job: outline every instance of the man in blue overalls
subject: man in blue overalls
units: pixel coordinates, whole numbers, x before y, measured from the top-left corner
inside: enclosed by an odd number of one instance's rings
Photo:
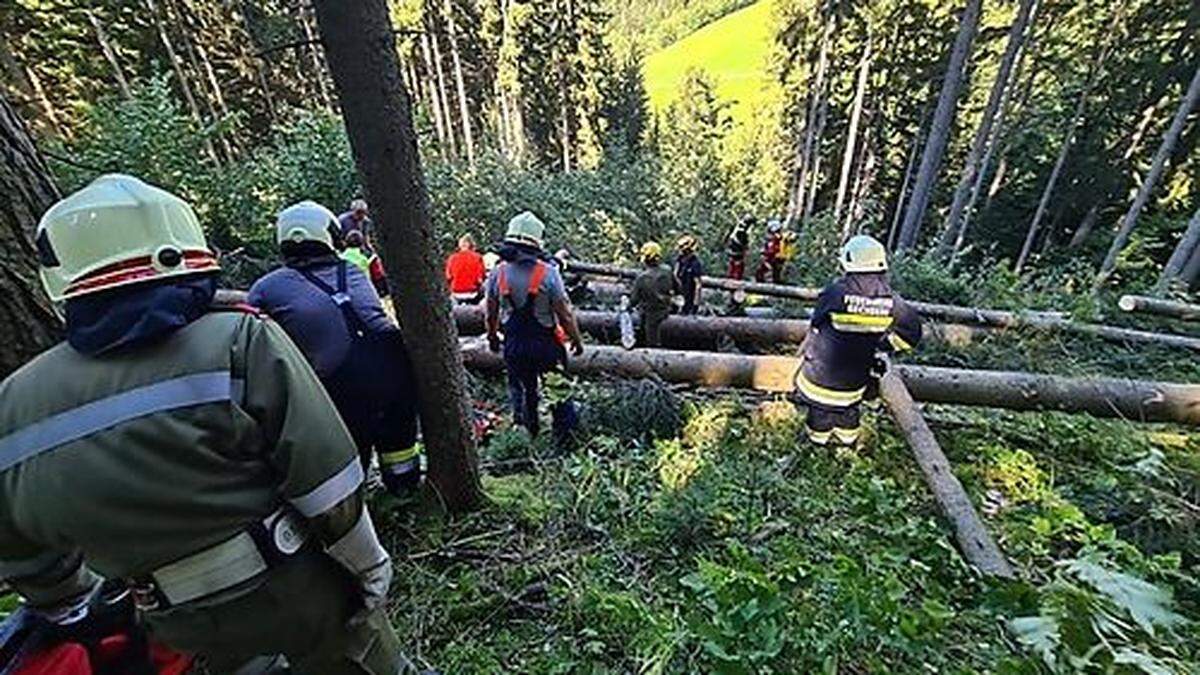
[[[557,265],[552,264],[543,249],[545,225],[531,212],[523,212],[509,222],[503,245],[499,252],[501,261],[491,273],[486,284],[487,333],[490,347],[494,353],[501,350],[500,330],[503,317],[503,350],[514,420],[536,437],[540,429],[538,414],[540,376],[566,360],[565,342],[569,341],[574,355],[582,355],[583,349],[582,338]]]
[[[420,476],[415,384],[400,330],[384,310],[374,286],[358,267],[338,257],[334,243],[339,224],[331,210],[307,200],[282,210],[277,217],[277,239],[285,265],[261,278],[250,289],[248,301],[266,312],[287,332],[313,366],[358,445],[365,466],[372,451],[377,452],[384,486],[392,493],[402,497],[418,485]]]

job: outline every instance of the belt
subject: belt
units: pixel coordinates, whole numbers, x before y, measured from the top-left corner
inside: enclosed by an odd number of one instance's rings
[[[300,552],[310,540],[303,522],[290,510],[280,509],[227,540],[163,566],[146,576],[134,579],[133,589],[138,608],[143,611],[161,610],[210,596],[250,580]]]

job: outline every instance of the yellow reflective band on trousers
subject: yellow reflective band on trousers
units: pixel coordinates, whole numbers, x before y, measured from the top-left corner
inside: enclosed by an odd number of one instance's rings
[[[420,445],[413,445],[412,447],[405,449],[384,453],[380,453],[379,459],[381,466],[387,466],[404,463],[412,460],[420,454]]]
[[[894,320],[890,315],[881,316],[840,312],[832,312],[831,317],[831,323],[835,329],[845,332],[868,333],[883,333],[890,329]]]
[[[815,403],[839,408],[846,407],[859,403],[862,399],[865,392],[865,387],[850,391],[840,391],[821,386],[813,382],[806,377],[802,369],[797,372],[795,380],[796,389],[808,400]]]
[[[888,336],[888,340],[893,349],[897,351],[911,351],[914,347],[901,337],[895,333],[890,333]]]
[[[831,439],[833,435],[833,431],[818,431],[806,426],[806,434],[809,440],[815,444],[820,445],[826,445]]]
[[[832,430],[832,434],[837,437],[839,442],[846,445],[851,445],[856,443],[861,433],[861,426],[857,427],[851,428],[836,427]]]

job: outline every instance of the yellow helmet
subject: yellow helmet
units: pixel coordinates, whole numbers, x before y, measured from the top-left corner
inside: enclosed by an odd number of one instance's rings
[[[662,247],[656,242],[651,241],[642,245],[639,256],[641,261],[646,264],[651,264],[659,262],[662,258]]]
[[[41,267],[40,277],[49,297],[57,302],[114,288],[166,278],[215,272],[219,270],[217,259],[209,249],[201,226],[192,207],[179,197],[128,175],[110,174],[99,177],[86,187],[59,201],[44,214],[38,226],[36,240]]]
[[[677,249],[681,252],[687,253],[694,252],[698,245],[698,243],[695,237],[690,235],[686,235],[679,238],[677,242]]]
[[[848,240],[841,250],[841,266],[845,272],[879,272],[888,270],[887,254],[884,245],[873,237],[866,235],[857,235]]]
[[[298,244],[307,241],[313,241],[323,244],[331,250],[334,250],[334,232],[339,229],[337,218],[329,209],[313,201],[306,200],[288,207],[278,213],[276,223],[276,240],[279,245],[290,242]]]

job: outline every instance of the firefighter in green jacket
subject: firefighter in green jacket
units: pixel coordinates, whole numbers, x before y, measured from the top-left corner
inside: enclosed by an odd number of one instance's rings
[[[662,247],[656,242],[647,242],[641,248],[640,257],[645,269],[635,278],[630,295],[630,307],[639,311],[639,316],[645,347],[661,347],[661,325],[669,315],[673,305],[675,281],[671,268],[662,265]]]
[[[37,613],[63,626],[86,623],[87,601],[103,578],[129,582],[148,630],[158,641],[201,657],[211,672],[259,672],[285,659],[294,674],[395,673],[410,669],[384,611],[393,568],[363,502],[363,472],[354,443],[306,360],[279,327],[248,308],[212,309],[218,267],[191,206],[174,196],[128,176],[106,175],[52,207],[40,222],[36,241],[43,283],[51,299],[64,304],[68,340],[36,358],[0,384],[0,575]]]

